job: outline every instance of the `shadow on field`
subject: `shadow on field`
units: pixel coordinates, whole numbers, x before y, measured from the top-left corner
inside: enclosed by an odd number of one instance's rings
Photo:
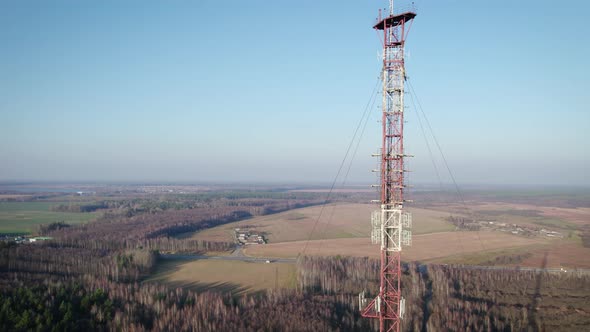
[[[157,265],[153,274],[144,281],[150,283],[151,282],[160,283],[171,288],[181,288],[193,291],[198,293],[209,292],[216,292],[225,294],[229,294],[233,296],[250,295],[258,295],[264,292],[262,291],[253,291],[248,287],[235,283],[227,282],[207,282],[178,280],[169,280],[169,278],[177,272],[181,270],[182,265],[186,264],[187,260],[161,260]]]
[[[207,292],[216,292],[233,295],[243,295],[248,293],[249,288],[234,283],[224,282],[207,283],[199,282],[170,281],[165,282],[165,284],[173,288],[181,288],[193,291],[198,293]]]
[[[530,304],[528,310],[528,316],[529,320],[528,325],[529,331],[540,331],[540,325],[537,319],[537,309],[539,302],[541,298],[542,276],[545,272],[544,271],[547,266],[547,262],[548,252],[545,252],[544,257],[542,263],[541,270],[537,272],[535,290]]]

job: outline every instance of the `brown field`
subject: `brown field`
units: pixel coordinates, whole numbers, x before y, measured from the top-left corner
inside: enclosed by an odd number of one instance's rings
[[[575,209],[544,207],[522,204],[481,202],[472,206],[478,211],[490,211],[486,216],[500,222],[529,225],[557,230],[564,235],[565,239],[549,239],[541,237],[529,238],[496,231],[472,232],[456,232],[453,225],[445,221],[452,211],[461,211],[458,207],[449,206],[432,209],[409,208],[413,215],[413,245],[403,251],[404,260],[414,261],[474,264],[483,264],[494,261],[496,257],[532,253],[532,257],[524,258],[519,265],[538,267],[547,251],[548,267],[590,267],[590,249],[582,248],[576,225],[589,223],[586,218],[590,211],[587,207]],[[265,232],[269,241],[268,245],[248,246],[244,251],[247,255],[269,257],[295,257],[303,250],[310,233],[314,230],[305,253],[309,255],[378,256],[378,246],[370,244],[370,212],[377,207],[372,204],[334,204],[325,206],[315,230],[314,225],[323,207],[319,206],[292,210],[277,214],[259,217],[206,230],[191,236],[198,239],[233,241],[233,228],[250,226],[257,231]]]
[[[32,197],[31,195],[21,194],[0,194],[0,200],[17,199],[26,199]]]
[[[514,216],[520,211],[524,210],[537,211],[540,216],[550,219],[556,219],[567,223],[571,223],[579,225],[588,224],[590,223],[590,208],[571,208],[547,207],[525,204],[503,203],[479,203],[473,206],[475,212],[482,211],[506,211],[506,215],[510,215],[509,219],[513,219],[515,223],[530,222],[530,218]]]
[[[258,217],[243,221],[215,227],[195,234],[194,239],[215,239],[229,241],[233,241],[233,228],[251,227],[257,231],[267,233],[267,237],[270,243],[302,240],[308,238],[321,212],[321,216],[311,239],[333,238],[366,237],[370,231],[369,216],[375,205],[363,204],[344,204],[342,205],[326,205],[322,210],[322,206],[317,206],[291,210],[281,213]],[[326,227],[329,223],[330,227]]]
[[[274,243],[307,240],[321,212],[321,217],[312,235],[311,240],[327,239],[368,237],[370,233],[370,213],[377,207],[373,204],[332,204],[324,207],[318,206],[296,209],[276,214],[258,217],[243,221],[220,226],[195,233],[192,237],[199,240],[222,241],[233,241],[233,229],[249,226],[260,232],[266,232],[269,243]],[[414,223],[413,228],[414,234],[422,234],[454,230],[454,226],[444,220],[449,214],[445,212],[422,209],[409,209],[413,214]]]
[[[436,210],[429,209],[409,208],[408,211],[412,213],[413,222],[412,229],[412,233],[416,235],[435,233],[442,232],[453,231],[456,227],[445,220],[450,215],[448,212]]]
[[[211,260],[204,259],[192,261],[168,261],[158,265],[158,270],[148,281],[159,281],[175,287],[189,288],[196,291],[213,290],[233,293],[237,295],[247,293],[252,293],[267,289],[271,289],[277,286],[281,288],[294,288],[296,284],[295,265],[284,263],[255,263],[235,261]]]
[[[585,248],[579,245],[568,243],[561,243],[548,248],[538,248],[530,251],[533,255],[529,258],[523,261],[522,265],[538,267],[542,266],[546,254],[547,256],[547,267],[558,267],[581,268],[590,268],[590,248]]]
[[[357,188],[348,188],[326,189],[301,189],[289,190],[289,192],[300,192],[321,193],[330,193],[328,192],[337,193],[376,193],[375,189],[367,189],[366,186],[361,186]]]
[[[590,208],[567,208],[547,207],[538,208],[544,216],[551,217],[561,219],[580,225],[586,224],[590,224]]]
[[[526,247],[533,245],[552,243],[550,241],[539,238],[526,238],[498,232],[444,232],[413,236],[412,246],[405,248],[403,254],[404,260],[413,261],[431,261],[455,255],[462,255],[483,252],[500,249]],[[379,251],[377,245],[372,245],[369,238],[352,238],[350,239],[335,239],[310,241],[306,250],[305,254],[327,256],[335,255],[369,257],[378,257]],[[292,242],[250,246],[245,249],[245,254],[253,256],[296,257],[306,245],[306,241]]]
[[[463,205],[454,204],[436,205],[435,210],[444,211],[451,214],[479,218],[486,221],[492,221],[536,228],[538,229],[543,228],[560,232],[566,237],[571,238],[575,236],[575,231],[579,230],[579,226],[590,223],[590,209],[586,208],[568,208],[548,207],[526,204],[520,204],[500,202],[469,202],[467,209]]]
[[[541,249],[548,250],[552,246],[547,244],[533,244],[525,246],[496,249],[448,256],[443,258],[435,259],[434,262],[445,264],[483,265],[486,266],[493,265],[512,266],[540,267],[533,265],[523,263],[526,258],[526,253]],[[509,261],[510,258],[514,259],[514,263]],[[502,257],[508,258],[502,261]],[[497,257],[500,261],[496,261]],[[517,257],[521,259],[515,259]]]

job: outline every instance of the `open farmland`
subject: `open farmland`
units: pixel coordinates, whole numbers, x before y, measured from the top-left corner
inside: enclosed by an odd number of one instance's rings
[[[235,261],[211,260],[204,259],[202,260],[188,261],[172,260],[159,264],[156,273],[148,280],[162,282],[170,286],[188,288],[196,291],[213,290],[227,292],[235,294],[251,293],[267,289],[277,288],[295,288],[296,282],[295,265],[287,263],[274,263],[270,264]]]
[[[375,208],[375,204],[331,204],[324,207],[318,206],[308,207],[231,223],[204,230],[193,234],[192,239],[211,241],[233,241],[234,228],[246,228],[265,233],[270,244],[247,246],[245,250],[247,254],[258,256],[281,257],[296,257],[301,246],[313,231],[312,239],[308,253],[312,255],[317,251],[322,255],[356,255],[349,249],[362,248],[363,256],[369,256],[377,253],[375,246],[371,245],[368,238],[370,231],[370,214]],[[260,264],[232,261],[200,260],[191,262],[166,262],[161,265],[155,278],[174,286],[188,287],[196,290],[207,289],[230,290],[234,293],[250,292],[275,287],[275,275],[278,267],[280,288],[290,284],[289,270],[285,271],[289,264],[274,263],[270,264]],[[453,230],[454,226],[444,220],[449,214],[445,212],[421,209],[412,209],[414,216],[414,232],[424,234]],[[314,230],[314,224],[319,217],[319,221]],[[184,233],[183,238],[191,237]],[[355,245],[349,248],[350,242]],[[264,253],[257,253],[260,249]]]
[[[573,208],[547,207],[543,207],[532,205],[508,203],[486,203],[478,204],[473,207],[475,214],[483,217],[501,222],[512,223],[521,225],[542,226],[558,230],[575,230],[579,225],[590,224],[590,208]]]
[[[535,248],[530,251],[531,257],[524,260],[522,265],[539,267],[544,263],[542,263],[546,258],[547,266],[552,267],[560,267],[560,266],[572,268],[590,268],[590,249],[574,243],[558,243],[550,248]]]
[[[413,214],[413,246],[404,249],[403,260],[408,261],[489,265],[513,265],[539,267],[544,258],[548,267],[590,267],[590,261],[584,257],[590,257],[590,250],[582,246],[579,230],[575,229],[578,222],[584,224],[587,208],[544,207],[522,203],[480,201],[469,201],[466,208],[474,213],[467,213],[465,207],[454,203],[408,208]],[[244,254],[261,257],[296,257],[300,254],[319,256],[335,255],[365,257],[378,257],[378,247],[370,243],[370,213],[377,207],[373,204],[347,203],[340,202],[321,206],[314,206],[290,210],[274,214],[259,216],[206,229],[193,233],[181,233],[176,237],[208,241],[234,242],[234,228],[240,228],[264,235],[269,242],[265,245],[249,245],[244,248]],[[485,231],[460,231],[446,219],[450,216],[474,217],[478,220],[493,220],[498,223],[513,223],[557,230],[563,234],[564,238],[550,238],[539,233],[535,235],[513,235],[508,231],[489,229]],[[219,283],[208,285],[214,287],[245,284],[242,280],[234,280],[233,272],[221,268]],[[166,277],[170,282],[196,283],[199,288],[209,281],[197,278],[191,279],[188,272]],[[302,251],[311,233],[311,239],[305,252]],[[215,252],[208,255],[227,255],[229,252]],[[255,290],[262,286],[251,285]],[[206,263],[200,262],[195,267]],[[188,271],[188,266],[181,270]]]
[[[39,224],[48,224],[61,221],[72,224],[84,223],[96,218],[99,214],[95,213],[84,213],[56,212],[51,210],[52,207],[61,204],[65,204],[62,202],[0,202],[0,233],[31,233],[36,231]]]
[[[324,207],[318,206],[296,209],[276,214],[258,217],[247,220],[216,227],[196,233],[191,237],[198,240],[221,241],[233,241],[233,228],[251,228],[257,231],[266,233],[269,243],[274,243],[305,240],[309,239],[309,234],[313,232],[311,240],[325,239],[369,237],[370,233],[370,213],[377,207],[373,204],[331,204]],[[413,229],[414,234],[423,234],[453,230],[454,226],[444,220],[450,213],[438,211],[414,208],[409,210],[413,213],[414,224]],[[318,222],[314,229],[316,221]]]
[[[471,254],[500,249],[517,248],[525,249],[533,245],[548,244],[552,241],[536,238],[527,238],[496,232],[442,232],[414,236],[412,246],[404,249],[403,258],[408,261],[436,261],[450,256]],[[310,241],[305,253],[307,255],[330,256],[335,255],[377,258],[379,253],[377,245],[372,245],[369,238],[357,238],[353,239],[334,239]],[[306,241],[298,241],[282,243],[270,244],[262,246],[250,246],[244,252],[249,255],[258,256],[295,257],[303,251]]]
[[[368,236],[369,215],[374,205],[364,204],[344,204],[340,205],[315,206],[292,210],[276,214],[258,217],[206,230],[195,234],[194,239],[215,239],[229,241],[233,240],[233,229],[250,227],[259,232],[265,232],[270,243],[286,242],[307,239],[321,213],[321,217],[311,239],[363,237]],[[330,225],[329,230],[326,226]]]
[[[540,208],[543,215],[560,219],[565,220],[571,223],[577,224],[579,225],[590,224],[590,208],[568,208],[548,207]]]
[[[0,194],[0,201],[19,200],[23,200],[27,199],[31,197],[31,195],[25,194]]]
[[[590,225],[590,194],[586,191],[578,192],[572,189],[567,192],[558,193],[530,191],[510,192],[478,191],[474,192],[468,191],[464,193],[465,199],[465,204],[457,203],[458,197],[449,193],[421,192],[416,202],[422,207],[444,211],[455,214],[465,214],[468,210],[470,215],[477,219],[494,220],[501,222],[550,228],[557,231],[575,229],[580,226]]]
[[[413,245],[405,249],[403,254],[404,260],[413,261],[452,263],[465,264],[492,264],[538,266],[544,255],[548,251],[548,265],[555,267],[590,267],[590,262],[582,258],[590,256],[590,250],[582,246],[573,220],[545,214],[547,210],[581,220],[585,218],[585,209],[561,208],[553,209],[520,204],[485,202],[471,205],[477,214],[498,222],[513,223],[557,230],[564,235],[563,239],[554,238],[550,239],[541,235],[533,237],[515,236],[508,232],[492,231],[471,232],[465,231],[455,231],[455,227],[445,220],[451,215],[458,215],[456,206],[450,205],[446,207],[426,208],[409,208],[413,215]],[[250,256],[295,257],[301,253],[310,233],[314,231],[305,254],[325,256],[331,255],[376,257],[379,249],[370,243],[370,212],[375,209],[375,205],[367,204],[332,204],[324,207],[318,206],[292,210],[277,214],[258,217],[205,230],[192,235],[195,239],[215,241],[232,241],[234,228],[248,228],[265,233],[269,241],[267,245],[257,245],[247,246],[243,252]],[[321,212],[321,217],[314,230],[314,224]]]

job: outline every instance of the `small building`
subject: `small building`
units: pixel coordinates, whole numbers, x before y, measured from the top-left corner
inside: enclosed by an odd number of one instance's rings
[[[52,239],[54,238],[50,237],[38,236],[40,237],[33,237],[26,239],[31,243],[41,241],[53,240]]]

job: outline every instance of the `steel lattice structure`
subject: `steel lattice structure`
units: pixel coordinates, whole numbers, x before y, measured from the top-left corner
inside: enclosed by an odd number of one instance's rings
[[[372,243],[380,243],[380,285],[379,294],[369,302],[364,296],[364,292],[359,295],[360,309],[363,317],[379,318],[381,331],[400,331],[402,318],[404,311],[404,300],[401,295],[401,255],[402,245],[411,245],[411,215],[404,210],[405,172],[404,159],[409,156],[404,153],[404,85],[405,81],[404,44],[412,21],[416,14],[412,9],[395,15],[393,9],[393,1],[390,1],[389,14],[383,18],[380,11],[378,21],[373,28],[383,32],[383,60],[382,79],[383,83],[382,100],[382,144],[380,156],[380,209],[373,212],[371,218],[373,228],[372,233]]]

